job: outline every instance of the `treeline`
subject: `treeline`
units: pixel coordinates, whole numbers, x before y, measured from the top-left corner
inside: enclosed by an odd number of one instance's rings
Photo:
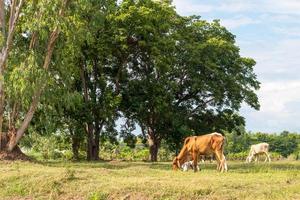
[[[268,133],[256,133],[246,132],[242,134],[232,133],[226,133],[225,155],[228,160],[245,160],[249,153],[250,147],[251,145],[263,142],[267,142],[270,146],[270,152],[272,160],[288,159],[293,160],[300,160],[300,133],[292,133],[285,131],[281,133],[266,134]],[[71,143],[67,135],[54,135],[42,136],[39,134],[32,134],[23,139],[21,144],[22,148],[27,154],[40,160],[73,160],[74,158]],[[129,145],[122,140],[104,141],[101,143],[100,158],[106,160],[146,161],[149,160],[150,153],[148,144],[140,138],[137,138],[137,140]],[[158,161],[170,161],[174,158],[176,151],[172,150],[167,144],[163,143],[162,144],[158,153]],[[78,157],[81,160],[86,158],[86,144],[80,145]],[[260,158],[265,159],[264,154]]]
[[[148,146],[151,161],[157,161],[160,147],[165,146],[172,152],[179,151],[183,140],[186,136],[198,133],[221,132],[230,132],[245,124],[244,118],[237,113],[243,102],[255,109],[260,109],[256,92],[260,85],[253,71],[255,63],[253,59],[240,56],[240,50],[235,41],[235,36],[217,21],[208,22],[197,16],[180,16],[169,0],[154,1],[150,0],[125,0],[121,1],[111,0],[48,0],[34,1],[15,0],[13,1],[1,1],[0,10],[3,15],[0,18],[1,27],[0,84],[0,151],[10,152],[18,150],[18,145],[30,147],[47,148],[39,145],[50,141],[72,147],[72,156],[76,159],[80,158],[83,149],[87,160],[98,160],[103,145],[107,142],[113,143],[122,139],[131,148],[139,138],[132,133],[137,126],[141,128],[140,140]],[[121,130],[117,130],[117,121],[121,118],[125,121],[121,125]],[[36,142],[35,137],[42,140]]]
[[[296,160],[300,159],[300,133],[291,133],[287,131],[283,131],[282,133],[278,133],[268,134],[257,132],[259,133],[244,132],[246,133],[240,134],[234,133],[226,134],[227,140],[226,154],[228,154],[228,157],[232,159],[244,159],[248,155],[251,145],[263,142],[267,142],[270,146],[269,151],[273,153],[273,158],[280,158],[278,157],[286,158],[290,156]]]

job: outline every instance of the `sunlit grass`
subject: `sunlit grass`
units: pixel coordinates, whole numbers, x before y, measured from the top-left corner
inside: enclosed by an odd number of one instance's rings
[[[19,162],[0,162],[0,199],[96,199],[210,199],[300,199],[300,162],[292,162],[283,161],[270,163],[246,164],[239,162],[229,162],[229,172],[221,174],[217,172],[215,164],[208,164],[201,165],[202,171],[195,173],[191,171],[185,172],[179,171],[175,172],[171,170],[170,163],[121,162],[94,162],[90,163],[86,162],[77,163],[65,162],[43,162],[39,163]]]

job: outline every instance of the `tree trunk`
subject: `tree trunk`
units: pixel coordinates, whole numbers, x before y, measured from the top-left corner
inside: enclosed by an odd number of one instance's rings
[[[150,161],[152,162],[156,162],[158,161],[157,157],[158,159],[158,152],[160,144],[160,142],[153,134],[152,136],[148,135],[148,141],[150,153]]]
[[[80,138],[79,138],[75,135],[73,131],[71,133],[71,129],[70,131],[72,136],[72,147],[73,159],[75,160],[79,160],[79,154],[80,142]]]
[[[101,158],[99,158],[100,146],[100,133],[102,128],[102,124],[104,123],[102,123],[100,128],[99,123],[100,122],[96,121],[95,126],[95,145],[93,150],[94,150],[93,154],[97,156],[98,157],[94,157],[98,160]]]
[[[77,139],[79,138],[73,137],[72,140],[72,147],[73,159],[75,160],[79,160],[79,154],[80,140]]]
[[[94,136],[94,129],[93,125],[89,124],[87,126],[87,156],[87,160],[92,161],[99,160],[99,149],[97,152],[97,144],[96,140]],[[99,148],[99,141],[98,143],[98,150]]]
[[[30,160],[30,158],[25,155],[20,149],[18,146],[14,146],[16,147],[11,151],[8,151],[8,145],[11,141],[9,140],[14,140],[15,138],[10,136],[10,135],[6,133],[2,133],[0,137],[1,137],[0,154],[0,160]]]
[[[153,143],[153,145],[149,146],[150,150],[150,158],[151,162],[156,162],[158,161],[157,157],[158,159],[158,153],[159,145],[157,143]]]

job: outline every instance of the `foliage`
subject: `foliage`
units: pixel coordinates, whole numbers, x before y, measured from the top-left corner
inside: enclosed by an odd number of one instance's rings
[[[244,119],[237,113],[242,102],[249,104],[252,108],[259,109],[259,104],[255,91],[260,87],[253,70],[255,63],[253,59],[241,57],[233,35],[217,21],[210,23],[197,17],[180,17],[169,4],[161,4],[151,1],[123,1],[115,22],[122,27],[123,42],[126,48],[124,50],[128,67],[122,71],[127,82],[123,84],[121,108],[127,118],[133,120],[142,127],[144,137],[148,139],[150,144],[151,155],[157,153],[157,149],[163,139],[168,140],[171,148],[177,149],[184,137],[192,133],[201,134],[213,131],[232,130],[237,126],[244,125]]]
[[[119,145],[111,144],[110,142],[106,142],[101,146],[102,148],[100,152],[100,156],[102,159],[109,160],[113,160],[111,159],[117,160],[121,160],[134,161],[132,160],[139,161],[144,161],[148,160],[149,156],[149,150],[145,146],[141,145],[134,147],[136,148],[131,148],[124,143],[120,143]]]
[[[71,160],[73,157],[72,151],[71,151],[69,143],[65,140],[66,138],[60,135],[41,136],[41,135],[36,133],[32,133],[23,138],[20,145],[24,151],[28,153],[28,155],[32,156],[37,159],[42,160]]]
[[[248,155],[250,153],[248,152],[240,152],[238,153],[228,153],[226,157],[227,160],[240,160],[244,161]]]
[[[267,142],[271,145],[270,154],[272,160],[280,160],[287,158],[290,160],[300,160],[299,148],[300,135],[292,133],[285,134],[273,134],[251,133],[245,133],[241,135],[237,135],[236,133],[226,133],[226,139],[225,152],[227,160],[245,160],[249,153],[250,145],[262,142]],[[63,159],[64,160],[72,160],[74,156],[71,148],[69,136],[60,134],[52,135],[41,135],[33,132],[25,137],[20,144],[21,148],[30,155],[40,160],[56,159],[57,160]],[[142,140],[139,137],[132,147],[125,143],[125,141],[105,140],[101,141],[100,158],[106,160],[116,160],[139,161],[145,161],[149,160],[150,153],[147,145],[144,144]],[[158,161],[171,161],[177,152],[170,148],[166,143],[165,139],[162,143],[158,156]],[[287,143],[290,144],[294,141],[298,144],[297,149],[293,146],[286,147],[281,145],[276,146],[276,144],[282,141],[282,135],[285,135]],[[83,143],[79,149],[79,159],[83,159],[86,155],[85,150],[85,143]],[[292,152],[286,155],[287,152]]]
[[[130,160],[145,159],[147,152],[144,148],[148,148],[152,161],[170,159],[172,154],[180,149],[183,140],[187,135],[208,133],[214,131],[229,132],[238,131],[245,124],[244,119],[238,112],[243,102],[255,109],[260,109],[256,93],[260,85],[254,72],[255,61],[250,58],[242,57],[234,35],[224,27],[217,20],[210,22],[203,20],[198,16],[183,17],[178,14],[170,1],[136,0],[69,1],[68,8],[61,12],[65,1],[43,1],[28,1],[24,4],[17,28],[5,75],[6,101],[4,116],[4,128],[20,127],[24,119],[31,123],[30,129],[22,128],[29,134],[20,145],[32,147],[33,151],[40,151],[45,159],[63,157],[61,151],[66,151],[69,160],[71,150],[76,160],[84,149],[88,160],[99,160],[99,150],[103,151],[103,157],[110,159],[119,158]],[[137,135],[131,134],[137,125],[141,127],[143,140],[148,140],[148,146],[139,147]],[[238,144],[235,140],[230,147],[234,153],[245,151],[250,143]],[[287,139],[283,144],[277,144],[275,140],[273,145],[282,145],[280,152],[286,156],[293,151],[282,152],[284,147],[296,145]],[[123,116],[126,121],[119,133],[116,129],[116,121]],[[56,38],[51,49],[47,46],[51,38]],[[46,55],[50,56],[49,66],[44,66]],[[55,30],[59,31],[56,37],[52,37]],[[125,142],[118,145],[119,140]]]

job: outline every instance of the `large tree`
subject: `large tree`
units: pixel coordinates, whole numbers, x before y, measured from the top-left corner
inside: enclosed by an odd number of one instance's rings
[[[2,49],[1,60],[0,66],[1,70],[2,81],[0,91],[2,102],[0,106],[2,110],[0,118],[1,126],[4,121],[3,127],[8,130],[8,134],[2,136],[5,140],[1,146],[1,150],[13,151],[27,129],[39,104],[41,96],[47,85],[49,78],[48,74],[49,68],[53,65],[52,60],[55,45],[61,32],[61,26],[63,25],[65,12],[68,5],[68,0],[60,1],[21,1],[13,0],[6,3],[4,9],[9,17],[9,20],[4,20],[2,24],[2,33],[8,31],[8,35],[3,34],[6,41]],[[6,98],[3,97],[6,92]]]
[[[115,81],[117,79],[119,63],[115,59],[114,52],[117,48],[113,45],[115,25],[110,20],[114,15],[118,3],[114,0],[109,0],[105,1],[85,1],[84,3],[76,5],[77,12],[69,21],[71,37],[66,37],[62,53],[67,57],[62,59],[62,64],[67,63],[68,68],[74,71],[71,82],[71,84],[67,83],[70,75],[70,71],[59,71],[60,81],[66,84],[77,98],[79,93],[81,99],[80,103],[75,104],[71,107],[63,102],[57,102],[63,106],[63,112],[60,113],[62,118],[68,126],[73,139],[73,145],[76,149],[76,143],[83,142],[77,140],[79,136],[83,136],[78,130],[83,130],[86,140],[86,150],[87,160],[99,160],[100,140],[104,133],[108,133],[115,134],[115,121],[118,115],[117,108],[120,101],[120,96]]]
[[[141,126],[144,136],[148,139],[152,161],[156,161],[159,147],[162,139],[180,141],[184,135],[233,128],[229,123],[233,118],[238,126],[244,123],[243,118],[236,113],[244,101],[255,109],[259,108],[258,100],[255,91],[260,87],[253,70],[255,63],[253,59],[241,57],[233,35],[217,21],[209,23],[197,17],[179,17],[169,3],[159,3],[150,1],[124,1],[120,8],[118,22],[124,26],[123,38],[132,42],[124,49],[128,52],[126,73],[128,83],[124,84],[123,93],[123,110],[127,117],[133,120]]]

